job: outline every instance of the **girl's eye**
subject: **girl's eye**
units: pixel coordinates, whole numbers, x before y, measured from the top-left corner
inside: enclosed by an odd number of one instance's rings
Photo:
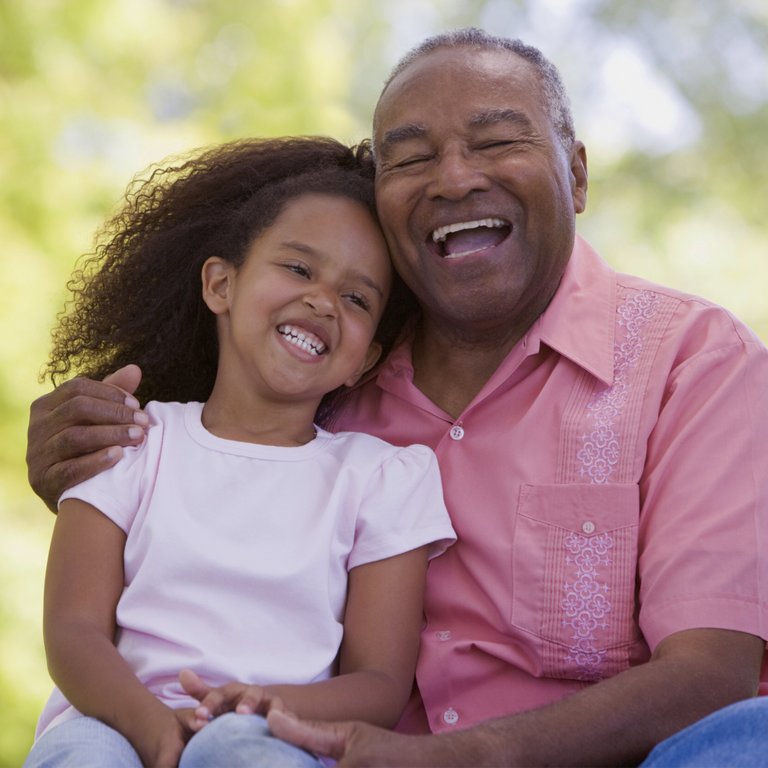
[[[288,263],[283,266],[290,271],[296,274],[307,278],[311,276],[310,270],[304,265],[300,263]]]
[[[347,295],[347,299],[352,303],[361,308],[365,310],[370,310],[370,304],[366,298],[362,295],[357,293],[352,293]]]

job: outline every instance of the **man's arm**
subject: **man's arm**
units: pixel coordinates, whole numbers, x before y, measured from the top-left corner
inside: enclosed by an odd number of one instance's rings
[[[120,369],[100,382],[84,378],[76,378],[64,383],[54,391],[39,398],[31,405],[28,435],[27,459],[29,484],[52,511],[56,510],[57,501],[63,491],[115,464],[122,455],[122,447],[141,443],[148,420],[133,395],[141,380],[141,371],[136,365],[130,365]]]
[[[655,744],[715,710],[756,693],[765,643],[760,637],[728,630],[696,629],[675,633],[660,643],[649,662],[598,683],[550,706],[494,720],[462,731],[434,736],[401,736],[358,723],[325,724],[304,723],[279,712],[269,714],[270,728],[276,736],[340,760],[339,766],[457,766],[628,765],[640,763]]]

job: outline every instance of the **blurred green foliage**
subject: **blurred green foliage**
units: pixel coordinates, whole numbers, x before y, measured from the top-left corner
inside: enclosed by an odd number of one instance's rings
[[[283,0],[248,2],[213,0],[0,0],[0,240],[3,258],[0,351],[0,701],[0,768],[20,765],[31,742],[35,720],[49,690],[40,631],[42,576],[52,517],[27,488],[24,464],[25,436],[29,402],[49,388],[37,380],[47,352],[50,328],[66,297],[65,282],[78,255],[88,250],[94,231],[115,206],[129,178],[150,164],[190,148],[241,136],[322,133],[353,142],[367,136],[369,118],[382,81],[397,57],[427,34],[471,23],[539,45],[561,70],[571,92],[579,132],[588,142],[591,174],[590,203],[580,228],[615,266],[700,294],[728,306],[768,340],[766,193],[768,189],[768,12],[762,0],[531,1],[497,0]],[[643,81],[626,80],[625,114],[600,112],[605,83],[626,76],[618,54],[639,54],[646,71],[670,93],[674,106],[632,101]],[[679,130],[673,126],[660,138],[652,132],[675,108],[688,117]]]

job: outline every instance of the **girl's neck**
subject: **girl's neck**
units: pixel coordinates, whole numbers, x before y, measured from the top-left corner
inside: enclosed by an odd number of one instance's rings
[[[301,446],[311,441],[316,435],[313,420],[317,404],[300,402],[270,403],[272,404],[250,402],[246,405],[241,397],[226,394],[215,387],[203,408],[202,423],[206,430],[220,438],[252,443],[284,447]]]

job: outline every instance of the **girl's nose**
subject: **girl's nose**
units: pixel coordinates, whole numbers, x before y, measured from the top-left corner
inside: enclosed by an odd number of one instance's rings
[[[315,285],[304,297],[304,303],[312,309],[317,314],[321,316],[334,316],[336,313],[336,296],[330,289]]]

